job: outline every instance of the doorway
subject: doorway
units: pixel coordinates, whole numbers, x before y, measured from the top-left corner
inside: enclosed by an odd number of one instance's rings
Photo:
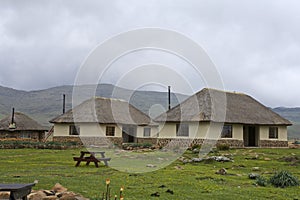
[[[136,142],[136,139],[137,127],[133,125],[123,125],[122,128],[122,133],[123,143],[132,143]]]
[[[258,127],[254,126],[244,126],[243,128],[243,132],[244,146],[247,147],[257,147],[258,145],[258,137],[259,139]]]

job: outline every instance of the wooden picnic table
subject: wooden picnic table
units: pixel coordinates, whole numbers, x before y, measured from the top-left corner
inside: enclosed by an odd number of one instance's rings
[[[101,151],[102,152],[95,152],[85,151],[81,151],[80,153],[80,157],[73,157],[73,160],[78,162],[74,165],[77,167],[79,166],[81,162],[86,162],[86,165],[88,165],[91,163],[89,162],[94,162],[94,163],[97,168],[99,167],[98,163],[101,161],[103,161],[106,166],[108,166],[108,161],[112,160],[110,159],[112,158],[106,158],[105,156],[105,152]],[[100,157],[96,157],[97,154],[99,154],[102,156]]]
[[[32,188],[35,184],[36,183],[30,183],[28,184],[0,184],[0,191],[6,191],[10,192],[10,195],[9,200],[14,200],[22,198],[23,200],[27,200],[27,194],[28,196],[31,192]]]

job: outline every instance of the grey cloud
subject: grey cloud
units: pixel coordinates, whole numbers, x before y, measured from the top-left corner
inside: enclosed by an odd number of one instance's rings
[[[0,2],[0,85],[29,90],[34,89],[40,89],[65,84],[73,84],[78,69],[83,61],[92,49],[98,44],[120,32],[142,27],[158,27],[170,29],[181,32],[199,43],[207,52],[216,65],[223,79],[226,89],[246,92],[270,106],[299,106],[299,100],[300,92],[298,88],[300,81],[297,77],[300,75],[300,37],[299,14],[300,2],[295,0],[272,0],[261,1],[257,0],[247,1],[228,0],[220,1],[189,0],[185,1],[175,0],[157,0],[141,1],[137,0],[89,1],[66,0],[62,1],[7,1]],[[285,94],[284,99],[281,94]]]

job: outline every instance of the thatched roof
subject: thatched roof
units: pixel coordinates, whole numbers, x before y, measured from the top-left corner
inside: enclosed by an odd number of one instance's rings
[[[93,122],[105,124],[120,124],[143,125],[148,125],[152,124],[151,122],[151,118],[127,102],[126,101],[108,98],[95,97],[85,101],[79,105],[65,113],[55,118],[50,121],[52,123],[67,123],[82,122],[86,123]]]
[[[14,113],[14,118],[15,128],[9,128],[10,123],[11,125],[11,120],[12,116],[11,115],[7,116],[3,119],[0,122],[0,130],[15,131],[47,131],[48,129],[48,128],[41,125],[37,122],[26,115],[22,113],[21,113],[18,112]]]
[[[180,104],[159,116],[153,121],[159,122],[164,121],[169,122],[192,121],[212,121],[230,123],[250,124],[265,125],[291,125],[291,122],[287,120],[263,105],[257,101],[253,98],[245,94],[232,92],[226,92],[218,90],[206,88],[193,95]]]

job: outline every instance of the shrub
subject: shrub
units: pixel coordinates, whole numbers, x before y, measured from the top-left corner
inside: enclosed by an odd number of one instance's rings
[[[273,176],[270,179],[270,183],[276,187],[280,187],[282,188],[290,186],[298,186],[299,184],[299,179],[298,181],[297,177],[293,176],[290,172],[286,171],[283,170],[283,171],[278,172]]]
[[[229,144],[217,144],[217,146],[216,146],[218,151],[226,151],[230,149],[230,148]]]
[[[267,186],[268,182],[268,180],[262,176],[260,176],[256,178],[256,184],[260,186],[264,186],[263,187]]]

